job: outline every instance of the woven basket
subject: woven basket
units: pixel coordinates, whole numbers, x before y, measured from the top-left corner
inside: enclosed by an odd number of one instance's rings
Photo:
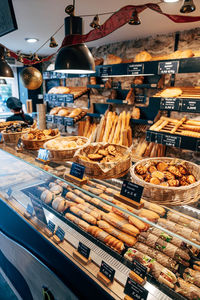
[[[56,149],[52,149],[48,148],[48,145],[49,141],[44,144],[44,148],[48,149],[50,152],[50,159],[54,160],[59,161],[66,159],[72,159],[74,155],[77,150],[82,148],[86,145],[75,147],[77,148],[72,148],[61,150]],[[75,143],[78,139],[82,139],[81,140],[86,143],[85,144],[89,141],[88,140],[86,137],[76,136],[71,136],[67,137],[62,137],[56,138],[57,143],[58,142],[62,140],[71,141],[75,141]]]
[[[60,133],[58,133],[58,134],[54,136],[50,136],[45,139],[39,140],[28,140],[24,138],[24,135],[22,135],[22,139],[21,137],[23,143],[23,147],[28,150],[37,150],[43,147],[44,143],[52,139],[54,139],[60,136]]]
[[[4,143],[9,144],[11,144],[16,145],[18,142],[19,138],[21,138],[22,134],[26,133],[24,132],[26,131],[20,132],[7,133],[4,129],[4,131],[2,131],[2,135],[3,137]]]
[[[93,143],[89,145],[85,147],[84,147],[76,152],[74,157],[76,161],[77,162],[85,166],[85,174],[89,177],[100,179],[118,178],[125,175],[128,171],[131,165],[131,158],[130,151],[127,147],[119,145],[103,143]],[[99,149],[102,149],[109,145],[113,145],[117,148],[115,149],[123,154],[123,158],[121,160],[114,162],[101,163],[88,161],[87,161],[81,158],[86,154],[96,153]]]
[[[144,181],[137,176],[135,170],[138,165],[142,166],[152,162],[158,163],[163,161],[169,163],[175,160],[174,158],[170,158],[166,157],[167,158],[152,158],[144,159],[138,162],[133,166],[132,166],[130,170],[132,181],[133,182],[144,187],[143,195],[142,196],[145,200],[159,204],[163,205],[172,206],[178,206],[195,203],[199,200],[200,196],[200,167],[197,165],[188,161],[177,159],[176,158],[176,163],[182,163],[195,177],[197,181],[194,183],[187,186],[173,187],[166,187],[153,184]]]

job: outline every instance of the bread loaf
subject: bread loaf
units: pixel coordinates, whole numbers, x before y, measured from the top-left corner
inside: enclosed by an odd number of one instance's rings
[[[90,226],[88,223],[82,220],[75,216],[70,213],[66,213],[65,216],[66,218],[74,223],[83,229],[83,230],[88,231],[88,229]]]
[[[105,61],[104,62],[105,65],[110,64],[118,64],[122,63],[122,59],[119,57],[112,54],[108,54]]]
[[[67,87],[62,86],[59,86],[51,88],[48,92],[48,94],[66,94],[70,93],[70,89]]]
[[[68,117],[73,118],[79,115],[82,111],[82,109],[81,108],[77,108],[73,110],[68,116]]]
[[[143,51],[139,53],[135,56],[134,61],[135,62],[140,62],[149,61],[153,58],[152,57],[147,51]]]
[[[82,218],[89,223],[95,225],[97,221],[96,218],[95,218],[91,215],[87,213],[86,213],[82,210],[75,206],[71,206],[73,207],[70,207],[70,211],[77,215],[78,216]]]

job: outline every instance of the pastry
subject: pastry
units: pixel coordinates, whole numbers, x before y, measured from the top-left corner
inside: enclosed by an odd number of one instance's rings
[[[165,162],[159,162],[157,165],[157,170],[162,172],[167,170],[168,166],[169,165]]]
[[[52,115],[56,115],[59,111],[60,109],[61,111],[62,107],[55,107],[51,109],[49,114]]]
[[[56,196],[52,203],[52,207],[59,212],[64,212],[67,207],[66,204],[65,199],[60,196],[57,197]]]
[[[78,116],[82,111],[82,109],[81,108],[77,108],[73,110],[68,116],[69,118],[73,118]]]
[[[192,299],[197,300],[199,299],[200,292],[200,288],[196,287],[195,285],[191,284],[180,278],[178,278],[178,282],[175,288],[175,292],[176,292],[182,295],[188,299]]]
[[[172,52],[169,56],[169,59],[175,59],[179,58],[177,59],[184,58],[189,58],[194,56],[193,51],[189,49],[187,50],[178,50],[173,53]]]
[[[125,102],[126,100],[128,104],[134,104],[135,94],[134,95],[134,90],[135,89],[131,88],[126,97]]]
[[[59,110],[57,114],[59,116],[65,116],[69,115],[69,111],[70,110],[63,108]]]
[[[122,63],[122,59],[119,57],[112,54],[108,54],[105,61],[104,60],[104,65],[114,64],[118,64]]]
[[[158,178],[154,177],[155,178],[151,178],[150,181],[151,184],[160,185],[161,182]]]
[[[70,93],[70,89],[67,87],[62,86],[59,86],[51,88],[48,92],[48,94],[66,94]]]
[[[86,221],[91,224],[96,225],[97,221],[95,217],[87,213],[80,209],[76,206],[71,206],[70,209],[71,213],[72,212]]]
[[[50,191],[46,189],[42,192],[42,193],[40,197],[40,199],[46,203],[47,204],[51,203],[54,198],[54,194]]]
[[[103,155],[97,154],[88,154],[88,158],[93,161],[100,161],[103,157]]]
[[[133,119],[140,119],[140,109],[136,107],[134,107],[132,111],[131,116]]]
[[[135,62],[140,62],[149,61],[153,58],[152,57],[147,51],[143,51],[139,53],[135,56],[134,61]]]
[[[76,224],[81,228],[86,231],[88,231],[88,229],[90,225],[86,222],[75,216],[70,213],[66,213],[65,216],[66,218]]]
[[[168,88],[163,91],[160,93],[160,97],[167,98],[172,98],[180,96],[182,94],[182,90],[180,88],[176,88],[172,87],[174,88]]]

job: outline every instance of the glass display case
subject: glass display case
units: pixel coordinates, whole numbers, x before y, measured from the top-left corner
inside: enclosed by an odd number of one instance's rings
[[[103,181],[92,179],[82,185],[78,185],[51,174],[40,167],[40,166],[30,154],[15,153],[11,154],[0,149],[0,175],[1,231],[32,253],[60,278],[70,290],[72,299],[77,295],[83,300],[86,296],[89,287],[91,295],[99,294],[95,298],[116,299],[158,299],[199,299],[195,296],[200,290],[199,274],[200,262],[199,252],[200,248],[200,216],[198,207],[184,206],[179,209],[181,212],[142,200],[142,207],[137,209],[121,203],[115,196],[119,194],[123,182],[116,179]],[[70,266],[70,271],[65,269],[66,260]],[[18,154],[18,158],[12,154]]]

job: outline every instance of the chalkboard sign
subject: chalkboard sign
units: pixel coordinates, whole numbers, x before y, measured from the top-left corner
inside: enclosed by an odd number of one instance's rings
[[[73,118],[65,117],[64,120],[64,125],[67,126],[73,126],[74,124],[74,119]]]
[[[138,104],[145,104],[147,101],[147,96],[145,95],[137,95],[139,96],[135,96],[135,103]]]
[[[144,64],[142,63],[138,63],[140,64],[131,64],[127,65],[127,75],[137,75],[144,74]]]
[[[23,146],[23,144],[21,138],[19,138],[17,143],[17,147],[20,148],[24,147]]]
[[[100,77],[106,77],[112,75],[112,67],[110,66],[104,66],[106,67],[101,67],[100,70]]]
[[[52,115],[46,115],[46,121],[49,122],[54,122],[54,116]]]
[[[135,201],[139,203],[141,199],[144,187],[141,186],[128,181],[124,180],[122,186],[120,194],[123,196]]]
[[[111,282],[113,282],[115,273],[115,270],[106,263],[107,262],[102,261],[100,269],[100,272],[106,276]]]
[[[56,231],[55,235],[57,235],[62,242],[64,239],[65,233],[63,229],[58,226],[57,230]]]
[[[90,252],[90,248],[83,244],[84,243],[79,242],[78,248],[78,252],[82,255],[87,259],[89,258]]]
[[[49,151],[49,150],[42,148],[40,148],[38,152],[38,154],[37,159],[45,161],[48,161],[50,152]]]
[[[179,67],[179,61],[166,61],[162,62],[159,62],[158,67],[158,74],[173,74],[178,73]]]
[[[49,219],[47,226],[49,230],[53,233],[54,233],[55,229],[55,224],[50,220]]]
[[[74,176],[80,179],[83,179],[84,174],[85,170],[85,166],[83,166],[77,163],[72,163],[72,165],[70,171],[70,175]]]
[[[127,281],[125,286],[124,293],[131,297],[131,298],[139,300],[146,300],[148,296],[148,291],[143,287],[134,281],[130,278],[128,277]]]
[[[132,271],[133,271],[142,278],[144,279],[146,277],[147,271],[147,267],[146,267],[141,264],[136,260],[133,261]]]
[[[181,137],[180,137],[169,135],[164,134],[162,138],[162,144],[168,146],[177,147],[179,148],[181,144]]]
[[[160,105],[160,109],[163,110],[168,110],[179,111],[180,109],[180,99],[176,98],[161,98]]]

